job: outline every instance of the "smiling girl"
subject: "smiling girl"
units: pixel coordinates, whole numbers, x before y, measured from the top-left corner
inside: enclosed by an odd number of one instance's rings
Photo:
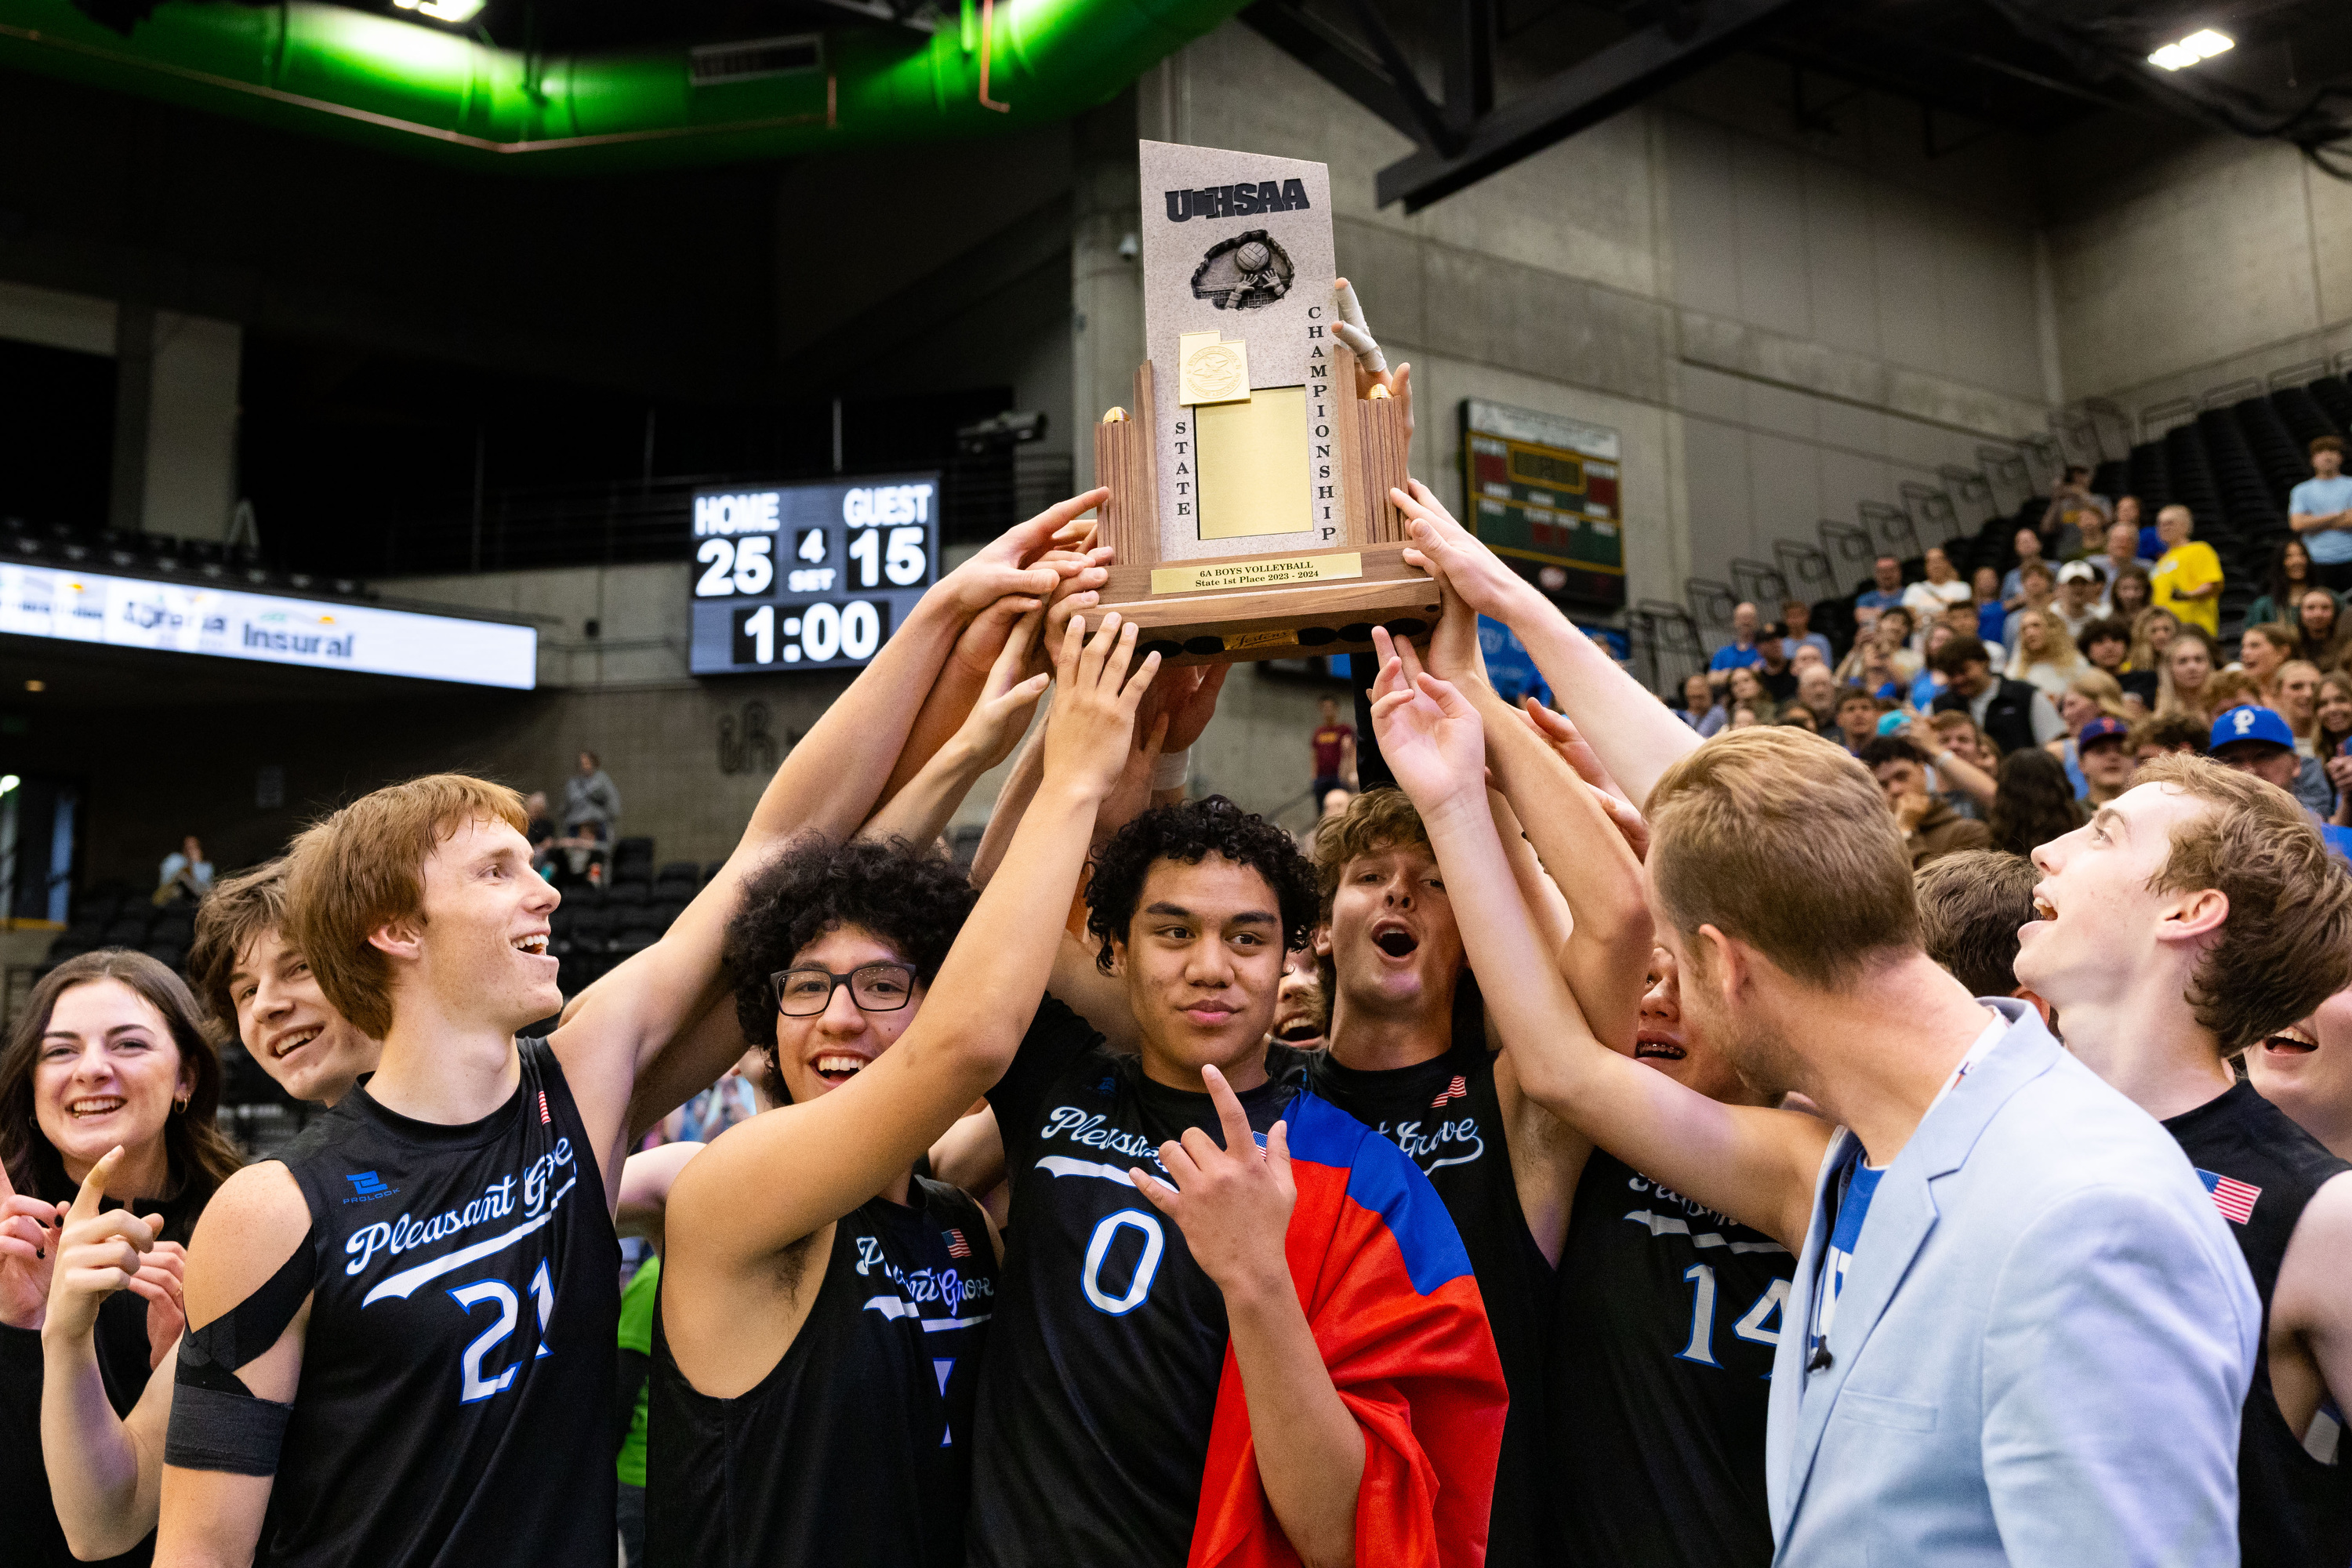
[[[61,963],[37,985],[0,1055],[0,1490],[26,1500],[17,1517],[29,1522],[31,1563],[74,1562],[50,1502],[37,1435],[50,1285],[63,1207],[110,1151],[121,1150],[100,1176],[105,1205],[140,1215],[119,1226],[146,1258],[129,1291],[108,1297],[76,1338],[90,1363],[91,1387],[124,1412],[134,1404],[181,1328],[179,1255],[208,1198],[241,1162],[215,1126],[221,1077],[217,1056],[200,1027],[197,1005],[179,978],[157,961],[134,952],[103,949]]]

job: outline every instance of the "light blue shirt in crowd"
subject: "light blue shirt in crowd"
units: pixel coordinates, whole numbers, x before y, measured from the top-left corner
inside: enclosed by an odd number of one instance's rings
[[[2332,479],[2313,478],[2295,486],[2291,492],[2288,511],[2308,515],[2327,515],[2352,509],[2352,477],[2340,475]],[[2305,542],[2312,562],[2323,564],[2352,563],[2352,529],[2330,528],[2299,535]]]

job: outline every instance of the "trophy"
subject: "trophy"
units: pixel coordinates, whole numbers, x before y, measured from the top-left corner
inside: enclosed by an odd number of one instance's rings
[[[1112,490],[1100,510],[1096,540],[1116,550],[1100,605],[1140,626],[1139,647],[1172,663],[1205,663],[1368,651],[1377,625],[1403,639],[1425,636],[1440,611],[1434,581],[1402,559],[1409,536],[1388,491],[1405,483],[1407,436],[1402,405],[1384,395],[1358,398],[1356,356],[1333,334],[1335,264],[1328,169],[1320,163],[1148,141],[1139,143],[1147,359],[1137,372],[1132,407],[1110,409],[1096,427],[1097,480]]]

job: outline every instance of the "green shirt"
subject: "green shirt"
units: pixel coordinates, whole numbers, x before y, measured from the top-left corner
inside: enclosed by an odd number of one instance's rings
[[[656,1255],[642,1266],[623,1292],[618,1328],[618,1348],[651,1356],[652,1327],[660,1272],[660,1258]],[[630,1430],[617,1455],[617,1472],[620,1482],[643,1489],[646,1481],[647,1387],[641,1385],[637,1392]]]

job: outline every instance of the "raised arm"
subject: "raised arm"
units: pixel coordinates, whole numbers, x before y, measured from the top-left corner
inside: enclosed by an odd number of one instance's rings
[[[961,726],[858,832],[861,838],[902,838],[913,844],[929,844],[942,832],[976,781],[1005,758],[1020,742],[1038,700],[1051,679],[1047,673],[1023,677],[1041,614],[1033,610],[1023,616],[1000,650]]]
[[[1423,484],[1412,480],[1410,492],[1392,489],[1390,494],[1409,519],[1414,544],[1404,554],[1409,563],[1438,571],[1474,610],[1507,623],[1525,645],[1568,716],[1590,741],[1602,763],[1639,807],[1667,767],[1700,743],[1697,736],[1525,581],[1460,526]]]
[[[230,1177],[215,1194],[199,1221],[189,1252],[184,1296],[191,1337],[254,1297],[308,1240],[310,1218],[299,1187],[285,1166],[272,1162],[247,1167]],[[181,1436],[185,1434],[189,1452],[200,1452],[207,1434],[187,1407],[175,1408],[162,1480],[159,1534],[154,1562],[160,1568],[247,1568],[253,1561],[274,1483],[275,1458],[260,1475],[183,1464]],[[257,1400],[289,1406],[299,1385],[309,1310],[308,1298],[266,1352],[241,1366],[221,1366]]]
[[[1098,491],[1065,501],[1007,532],[933,587],[857,679],[787,757],[763,794],[734,853],[656,945],[629,965],[625,984],[603,984],[553,1036],[552,1042],[596,1145],[609,1205],[614,1199],[633,1120],[667,1112],[635,1093],[638,1079],[665,1054],[677,1049],[681,1059],[663,1065],[666,1080],[685,1083],[688,1092],[717,1079],[735,1058],[703,1052],[708,1037],[681,1031],[707,1010],[727,984],[719,961],[724,932],[748,878],[791,836],[806,830],[845,838],[866,821],[908,737],[912,719],[966,622],[1010,595],[1023,612],[1038,607],[1062,579],[1061,568],[1033,563],[1048,550],[1055,532],[1101,498]]]
[[[54,1505],[69,1548],[84,1561],[130,1552],[154,1526],[174,1372],[168,1361],[155,1367],[129,1417],[117,1416],[99,1365],[94,1334],[104,1300],[124,1288],[178,1310],[180,1279],[157,1260],[162,1219],[136,1217],[127,1207],[100,1212],[105,1185],[123,1153],[118,1147],[92,1166],[68,1212],[58,1248],[42,1340],[41,1446]]]
[[[894,800],[950,739],[964,728],[974,707],[982,700],[1001,652],[1011,639],[1021,618],[1014,600],[1001,600],[965,626],[924,700],[881,795],[886,802]],[[1091,550],[1073,547],[1051,549],[1038,558],[1038,564],[1054,566],[1064,574],[1053,593],[1055,604],[1068,604],[1074,610],[1088,608],[1108,579],[1107,564],[1111,553],[1108,546]],[[1061,531],[1092,528],[1082,519]],[[1050,675],[1050,666],[1040,666],[1032,672]]]
[[[682,1282],[739,1276],[872,1197],[900,1175],[998,1079],[1010,1063],[1044,993],[1061,925],[1036,913],[1066,908],[1083,864],[1087,826],[1124,760],[1135,708],[1159,667],[1154,656],[1127,676],[1137,632],[1112,615],[1089,641],[1075,618],[1057,658],[1059,690],[1045,745],[1045,780],[999,872],[983,893],[928,992],[940,1000],[922,1009],[896,1042],[846,1082],[809,1104],[780,1109],[728,1131],[680,1172],[669,1197],[667,1277]]]
[[[1476,710],[1493,775],[1568,909],[1571,924],[1566,942],[1551,950],[1590,1026],[1602,1039],[1632,1045],[1652,942],[1652,923],[1640,889],[1640,863],[1601,794],[1582,785],[1558,747],[1494,690],[1478,658],[1475,612],[1435,566],[1445,605],[1429,646],[1431,673],[1453,685]],[[1408,672],[1419,673],[1410,644],[1401,650]]]
[[[1413,668],[1383,631],[1375,631],[1382,663],[1373,710],[1378,741],[1430,836],[1490,1018],[1506,1044],[1525,1092],[1568,1124],[1646,1174],[1798,1248],[1810,1218],[1813,1179],[1832,1129],[1802,1114],[1722,1105],[1610,1048],[1593,1035],[1565,980],[1549,959],[1521,901],[1486,801],[1483,777],[1484,735],[1477,710],[1449,684]],[[1585,788],[1571,773],[1567,787]]]

